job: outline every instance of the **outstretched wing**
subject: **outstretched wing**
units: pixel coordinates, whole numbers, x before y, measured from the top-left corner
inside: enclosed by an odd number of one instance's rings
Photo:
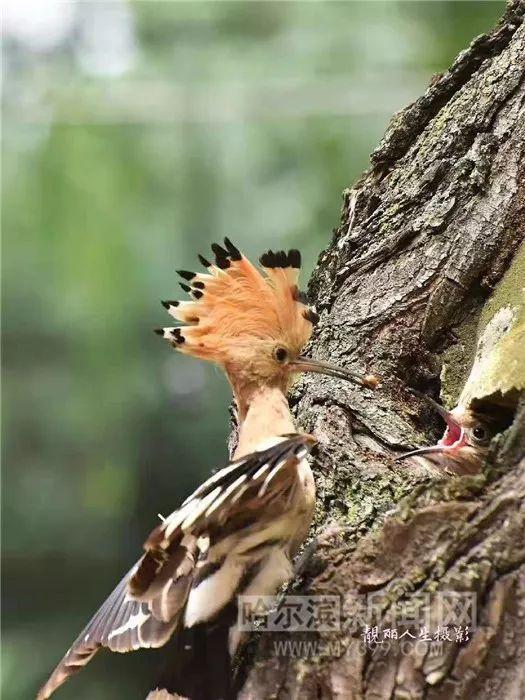
[[[87,664],[102,646],[120,653],[164,645],[178,625],[194,580],[199,577],[208,562],[206,557],[212,543],[220,536],[228,537],[234,529],[253,522],[257,512],[286,492],[293,480],[293,467],[302,459],[314,441],[310,435],[293,435],[264,450],[253,453],[233,462],[212,476],[152,532],[144,546],[146,552],[119,583],[73,644],[39,692],[36,700],[45,700],[64,682]]]
[[[136,650],[140,648],[157,647],[164,645],[169,638],[177,622],[176,618],[170,621],[163,621],[154,616],[147,603],[134,600],[128,595],[128,585],[129,579],[141,564],[141,558],[118,584],[72,645],[37,695],[37,700],[43,700],[50,697],[52,693],[70,677],[83,668],[102,646],[113,651],[123,653]]]

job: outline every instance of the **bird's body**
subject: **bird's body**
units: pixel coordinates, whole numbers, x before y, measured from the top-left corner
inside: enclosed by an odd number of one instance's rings
[[[264,276],[225,238],[225,248],[214,245],[215,265],[203,260],[208,274],[180,273],[192,286],[184,285],[194,299],[189,302],[162,302],[170,314],[188,325],[158,331],[176,349],[199,358],[214,361],[224,369],[232,387],[239,420],[238,443],[231,463],[204,482],[183,504],[154,529],[144,544],[145,553],[126,575],[74,643],[38,694],[38,700],[48,698],[67,678],[88,663],[101,646],[120,652],[165,645],[172,636],[175,649],[169,669],[149,698],[187,697],[196,700],[227,698],[231,692],[229,665],[241,639],[235,627],[238,595],[271,595],[292,577],[292,558],[306,537],[314,512],[315,485],[306,454],[315,442],[311,435],[296,433],[286,394],[292,371],[316,371],[340,377],[374,388],[377,382],[374,377],[362,379],[350,372],[298,355],[311,334],[314,315],[296,286],[300,259],[299,251],[268,253],[261,257]],[[206,679],[206,670],[213,674],[213,680]]]

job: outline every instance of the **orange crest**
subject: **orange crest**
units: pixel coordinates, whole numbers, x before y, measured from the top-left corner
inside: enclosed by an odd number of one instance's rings
[[[156,331],[180,351],[202,359],[214,361],[227,367],[231,364],[248,366],[259,355],[264,355],[284,349],[289,356],[297,356],[310,337],[317,314],[308,307],[305,296],[297,287],[301,257],[298,250],[267,252],[260,259],[262,270],[254,266],[226,237],[223,246],[212,244],[215,260],[212,264],[199,255],[200,262],[207,268],[206,273],[178,272],[188,283],[180,285],[192,297],[191,301],[162,301],[171,316],[187,325],[173,328],[163,328]]]

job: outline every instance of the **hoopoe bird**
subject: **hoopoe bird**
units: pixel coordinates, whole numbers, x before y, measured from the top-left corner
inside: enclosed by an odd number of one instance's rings
[[[428,396],[413,389],[411,391],[426,402],[439,413],[446,423],[446,428],[443,436],[435,445],[415,449],[399,456],[396,460],[403,460],[407,458],[420,457],[427,459],[443,471],[458,475],[471,475],[479,473],[487,456],[492,438],[507,427],[510,423],[511,419],[507,411],[501,408],[491,413],[482,410],[480,405],[468,408],[460,404],[450,411],[446,409]]]
[[[148,698],[228,698],[231,694],[230,665],[241,640],[235,628],[237,595],[272,595],[293,575],[292,560],[306,537],[313,516],[315,493],[313,476],[306,457],[315,441],[312,436],[296,432],[286,396],[292,375],[299,372],[317,372],[351,381],[374,390],[379,381],[372,375],[363,377],[349,370],[300,355],[311,334],[316,315],[297,286],[301,254],[296,250],[265,253],[260,259],[262,271],[250,263],[227,238],[223,247],[213,243],[214,263],[199,257],[206,270],[203,274],[181,271],[190,300],[162,302],[172,317],[186,325],[157,330],[177,351],[218,364],[228,376],[238,410],[239,441],[230,464],[215,473],[152,531],[144,545],[144,554],[125,576],[66,653],[36,698],[47,699],[60,685],[89,662],[100,648],[123,652],[172,644],[173,650],[167,673]]]

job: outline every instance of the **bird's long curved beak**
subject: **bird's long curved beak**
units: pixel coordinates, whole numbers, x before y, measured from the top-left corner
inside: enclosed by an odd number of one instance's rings
[[[400,461],[412,456],[434,454],[441,453],[445,450],[442,446],[438,445],[434,445],[432,446],[424,447],[412,450],[396,457],[396,461]]]
[[[376,389],[379,385],[379,379],[374,375],[366,375],[364,376],[350,370],[323,361],[317,360],[303,356],[300,356],[290,363],[291,369],[295,371],[318,373],[352,382],[359,385],[372,389]]]

